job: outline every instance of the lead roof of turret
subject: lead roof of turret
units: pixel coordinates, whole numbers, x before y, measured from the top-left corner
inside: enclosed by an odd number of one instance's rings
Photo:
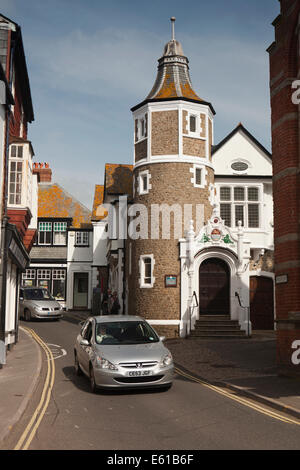
[[[156,80],[152,89],[143,102],[131,109],[134,111],[149,101],[165,101],[182,99],[208,105],[214,114],[216,114],[211,104],[207,102],[197,95],[193,88],[190,77],[188,64],[189,62],[188,58],[184,55],[181,43],[175,39],[175,35],[174,28],[175,18],[171,17],[172,27],[172,38],[164,47],[163,55],[158,61],[158,70]]]

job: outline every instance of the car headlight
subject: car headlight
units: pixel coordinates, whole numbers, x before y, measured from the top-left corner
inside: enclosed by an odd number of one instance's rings
[[[39,305],[33,304],[33,308],[34,310],[39,312],[43,311],[42,307]]]
[[[96,360],[97,366],[103,369],[117,370],[118,368],[117,366],[106,359],[102,357],[98,356],[96,356]]]
[[[164,356],[160,364],[161,367],[165,367],[169,366],[173,363],[173,359],[171,353],[168,353],[168,354]]]

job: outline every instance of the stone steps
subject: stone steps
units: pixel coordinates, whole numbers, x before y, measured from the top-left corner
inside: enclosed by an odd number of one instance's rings
[[[237,320],[231,320],[229,316],[225,315],[220,316],[201,316],[199,320],[196,321],[195,328],[191,333],[190,337],[205,338],[221,338],[226,339],[239,338],[247,338],[245,331],[241,331],[239,323]]]

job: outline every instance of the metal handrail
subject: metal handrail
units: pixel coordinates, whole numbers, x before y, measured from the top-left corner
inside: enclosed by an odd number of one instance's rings
[[[238,299],[239,304],[241,308],[247,309],[247,331],[248,329],[247,333],[248,337],[250,336],[249,331],[250,315],[250,309],[249,305],[248,307],[242,305],[240,297],[238,292],[235,292],[235,295]]]

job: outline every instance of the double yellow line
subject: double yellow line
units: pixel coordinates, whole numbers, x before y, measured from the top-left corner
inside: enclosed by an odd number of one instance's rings
[[[253,409],[256,411],[266,415],[270,417],[284,422],[290,424],[300,425],[300,421],[298,420],[287,417],[275,412],[274,412],[247,399],[237,395],[233,392],[227,390],[221,387],[213,385],[186,372],[175,366],[175,372],[180,375],[190,380],[200,384],[222,395],[243,405]]]
[[[35,340],[42,348],[45,351],[47,360],[47,373],[40,401],[30,421],[26,427],[23,433],[14,449],[15,450],[27,450],[29,447],[34,437],[48,406],[51,397],[51,393],[53,388],[55,376],[55,367],[53,354],[49,348],[36,333],[32,329],[23,327]]]

